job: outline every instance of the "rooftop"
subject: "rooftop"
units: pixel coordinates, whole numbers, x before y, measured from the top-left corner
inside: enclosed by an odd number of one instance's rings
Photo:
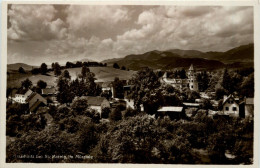
[[[188,106],[200,106],[200,104],[198,103],[187,103],[189,102],[185,103],[184,101],[183,105]]]
[[[176,106],[165,106],[161,107],[158,111],[159,112],[182,112],[183,108],[184,107]]]
[[[55,94],[56,93],[56,89],[54,87],[52,88],[48,88],[42,89],[42,94],[48,95],[49,94]]]
[[[100,106],[104,100],[108,100],[106,98],[98,96],[97,97],[91,96],[85,96],[87,99],[89,105],[93,105]]]

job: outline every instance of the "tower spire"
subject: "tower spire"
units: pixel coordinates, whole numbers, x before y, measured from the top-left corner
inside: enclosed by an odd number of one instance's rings
[[[194,68],[192,63],[189,69],[189,71],[194,71]]]

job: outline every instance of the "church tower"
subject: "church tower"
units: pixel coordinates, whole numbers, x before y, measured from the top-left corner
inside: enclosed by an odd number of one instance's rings
[[[198,83],[196,78],[196,74],[194,68],[192,63],[188,71],[188,75],[189,85],[189,89],[193,91],[198,91]]]

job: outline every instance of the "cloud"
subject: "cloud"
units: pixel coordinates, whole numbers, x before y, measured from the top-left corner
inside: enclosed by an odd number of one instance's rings
[[[64,27],[64,23],[63,21],[59,19],[53,20],[57,11],[55,9],[52,5],[12,5],[10,10],[9,8],[8,12],[9,20],[11,26],[8,29],[8,39],[13,40],[42,40],[61,39],[66,37],[66,28]]]
[[[225,7],[217,6],[133,6],[97,6],[75,5],[68,5],[60,7],[49,5],[12,5],[8,12],[10,26],[8,29],[8,34],[9,44],[8,55],[10,61],[15,61],[14,57],[19,57],[30,58],[37,57],[42,62],[46,59],[53,62],[58,61],[72,61],[87,58],[99,61],[115,57],[122,57],[131,54],[138,54],[153,50],[164,50],[177,48],[184,49],[194,49],[204,51],[224,51],[237,46],[253,42],[253,7],[239,7],[229,6]],[[30,49],[37,49],[37,51],[31,51]]]
[[[75,36],[80,37],[102,36],[104,34],[109,34],[112,30],[113,32],[118,23],[123,22],[129,20],[128,9],[124,7],[118,6],[91,6],[81,5],[83,6],[76,5],[72,5],[67,8],[67,16],[66,22],[68,23],[70,32],[74,34]]]

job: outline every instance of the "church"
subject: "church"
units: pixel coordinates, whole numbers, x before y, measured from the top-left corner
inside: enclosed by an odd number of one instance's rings
[[[198,87],[198,83],[196,77],[196,73],[194,68],[192,64],[191,65],[188,70],[188,79],[168,79],[167,76],[167,72],[165,72],[161,80],[161,82],[172,85],[175,88],[181,89],[184,88],[188,88],[193,91],[197,91],[199,90]]]

